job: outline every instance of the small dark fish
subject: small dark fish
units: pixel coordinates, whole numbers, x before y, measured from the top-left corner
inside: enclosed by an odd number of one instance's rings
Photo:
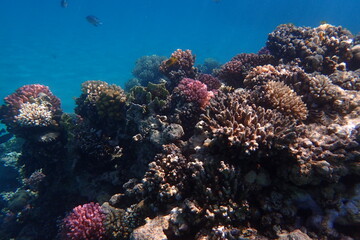
[[[11,139],[13,136],[14,135],[10,133],[6,133],[8,134],[5,134],[1,136],[0,137],[0,144],[4,143]]]
[[[97,27],[98,26],[102,25],[103,24],[96,16],[90,15],[86,17],[86,20],[90,23]]]
[[[61,4],[60,2],[61,7],[66,8],[68,7],[68,3],[67,0],[61,0]]]

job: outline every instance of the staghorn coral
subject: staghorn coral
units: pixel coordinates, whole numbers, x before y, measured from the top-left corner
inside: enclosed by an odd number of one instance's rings
[[[210,100],[214,95],[212,91],[208,91],[207,86],[207,85],[197,80],[195,80],[188,78],[183,78],[178,85],[174,90],[174,94],[176,94],[182,97],[188,102],[192,102],[196,103],[201,107],[199,108],[204,108],[209,104]]]
[[[240,150],[249,154],[261,148],[269,148],[273,145],[277,138],[282,138],[287,128],[291,128],[292,124],[290,120],[275,110],[265,109],[259,106],[253,105],[249,105],[243,98],[241,92],[235,92],[228,95],[218,94],[211,103],[206,114],[203,114],[201,118],[203,126],[208,132],[209,136],[212,140],[218,140],[225,141],[225,144],[229,146],[238,146]]]
[[[243,81],[246,76],[251,69],[255,67],[264,65],[269,64],[275,64],[276,62],[273,56],[269,55],[248,54],[242,53],[244,54],[239,54],[232,58],[229,62],[225,63],[217,73],[218,77],[230,86],[235,87],[233,88],[243,87]]]
[[[296,57],[301,59],[300,65],[304,67],[306,71],[311,72],[318,71],[324,73],[331,73],[338,69],[346,69],[346,64],[350,62],[352,58],[351,47],[352,49],[352,34],[347,30],[341,27],[337,27],[327,24],[323,24],[316,28],[302,27],[297,27],[292,24],[284,24],[278,26],[273,32],[268,35],[267,47],[275,57],[282,59],[286,62],[293,61]]]
[[[59,238],[66,240],[100,240],[105,239],[105,233],[104,222],[105,216],[99,204],[91,202],[86,204],[75,207],[70,214],[63,219],[61,223],[61,230],[59,234]]]
[[[194,67],[195,57],[190,50],[184,50],[178,49],[172,53],[170,58],[162,62],[159,68],[162,73],[167,76],[171,81],[167,83],[170,90],[171,90],[178,84],[181,79],[186,78],[195,78],[197,74],[197,69]]]
[[[149,82],[154,83],[159,83],[159,81],[163,76],[159,69],[161,62],[163,62],[166,58],[166,57],[154,55],[150,55],[152,56],[143,56],[136,60],[136,63],[134,68],[132,72],[134,76],[138,79],[139,79],[141,85],[143,86],[147,86]]]

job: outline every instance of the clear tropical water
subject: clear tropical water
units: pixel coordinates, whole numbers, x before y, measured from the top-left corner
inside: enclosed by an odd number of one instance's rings
[[[39,83],[49,86],[55,95],[61,98],[63,110],[72,113],[74,106],[74,98],[80,95],[80,84],[87,80],[101,80],[122,85],[131,77],[131,71],[137,58],[154,54],[168,56],[176,49],[190,49],[197,55],[197,64],[210,57],[224,63],[236,54],[243,52],[256,52],[265,44],[267,36],[277,25],[290,22],[300,26],[317,26],[323,20],[335,25],[343,25],[355,34],[360,31],[360,1],[350,0],[327,0],[285,1],[273,0],[257,1],[223,0],[218,1],[206,0],[133,0],[129,1],[113,0],[68,0],[68,8],[61,8],[59,0],[1,0],[0,15],[0,89],[0,99],[24,84]],[[95,27],[85,20],[86,15],[95,15],[103,22],[103,26]]]

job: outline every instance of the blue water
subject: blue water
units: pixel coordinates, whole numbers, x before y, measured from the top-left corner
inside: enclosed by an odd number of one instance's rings
[[[74,97],[80,96],[80,84],[87,80],[101,80],[122,85],[131,77],[131,71],[137,58],[154,54],[168,56],[177,48],[190,49],[197,55],[197,64],[209,57],[214,58],[223,63],[239,52],[256,52],[265,44],[267,36],[277,25],[290,22],[296,25],[316,27],[324,20],[334,25],[343,25],[355,34],[360,31],[360,1],[350,0],[323,0],[282,1],[276,0],[252,1],[230,0],[221,0],[217,2],[210,0],[85,0],[68,0],[69,6],[65,9],[60,7],[60,0],[1,0],[0,11],[0,98],[3,98],[24,84],[39,83],[49,86],[55,95],[61,98],[63,109],[67,112],[72,112],[74,107]],[[85,20],[86,16],[92,14],[103,20],[103,25],[95,28]]]

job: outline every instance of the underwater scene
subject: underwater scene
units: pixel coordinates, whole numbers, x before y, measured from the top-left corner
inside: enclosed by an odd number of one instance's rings
[[[360,238],[360,1],[349,0],[261,1],[219,0],[134,0],[130,1],[108,0],[2,0],[0,11],[0,99],[0,240],[304,240],[355,240]]]

